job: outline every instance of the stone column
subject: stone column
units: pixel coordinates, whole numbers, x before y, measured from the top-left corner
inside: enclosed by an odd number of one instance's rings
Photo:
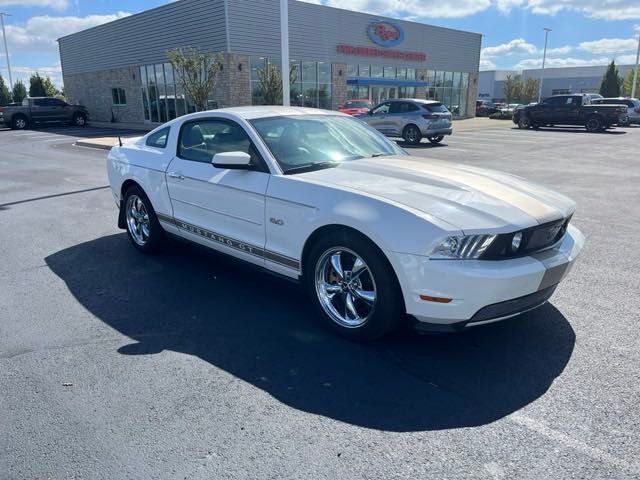
[[[426,99],[427,93],[427,87],[421,86],[420,87],[416,87],[415,98],[420,99]],[[427,69],[416,69],[416,81],[424,82],[427,78]]]
[[[476,112],[475,108],[478,91],[479,72],[469,73],[469,82],[467,100],[467,108],[466,117],[471,118],[476,116]]]
[[[332,109],[337,110],[341,104],[345,102],[347,98],[347,80],[346,63],[332,63]]]

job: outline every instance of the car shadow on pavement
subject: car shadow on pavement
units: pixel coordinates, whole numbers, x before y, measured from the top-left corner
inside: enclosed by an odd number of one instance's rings
[[[49,268],[62,279],[79,303],[100,320],[133,340],[121,346],[114,354],[149,355],[168,350],[193,355],[265,391],[290,407],[362,427],[399,432],[467,427],[487,424],[514,412],[542,396],[567,365],[573,350],[576,335],[560,311],[548,304],[513,321],[479,327],[457,335],[419,335],[408,331],[371,344],[355,344],[336,336],[319,323],[300,286],[218,254],[172,241],[164,253],[154,256],[140,254],[131,247],[125,233],[106,236],[59,251],[45,258]]]

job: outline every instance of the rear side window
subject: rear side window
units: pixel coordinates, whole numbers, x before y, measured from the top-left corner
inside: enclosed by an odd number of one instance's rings
[[[391,102],[390,113],[406,113],[416,111],[420,108],[412,103],[406,102]]]
[[[167,144],[168,136],[171,127],[167,127],[156,132],[152,134],[148,137],[146,141],[146,145],[151,147],[158,148],[165,148]]]
[[[423,109],[429,112],[434,113],[448,113],[448,110],[444,104],[440,103],[434,103],[432,104],[423,104]]]

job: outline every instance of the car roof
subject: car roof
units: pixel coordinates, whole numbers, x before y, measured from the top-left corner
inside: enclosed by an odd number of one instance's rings
[[[398,101],[405,101],[423,104],[428,104],[443,103],[440,101],[434,100],[430,100],[411,98],[399,98],[395,99],[392,99],[386,100],[391,102]]]
[[[250,106],[223,108],[198,112],[179,117],[181,119],[192,119],[220,113],[229,114],[248,120],[271,117],[301,115],[315,115],[319,116],[326,115],[343,116],[350,117],[340,112],[314,108],[296,107],[274,106]]]

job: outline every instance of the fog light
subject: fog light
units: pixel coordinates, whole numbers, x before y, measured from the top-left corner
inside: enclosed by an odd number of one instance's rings
[[[522,232],[518,232],[513,236],[511,244],[511,248],[513,252],[517,252],[519,249],[521,245],[522,241]]]

